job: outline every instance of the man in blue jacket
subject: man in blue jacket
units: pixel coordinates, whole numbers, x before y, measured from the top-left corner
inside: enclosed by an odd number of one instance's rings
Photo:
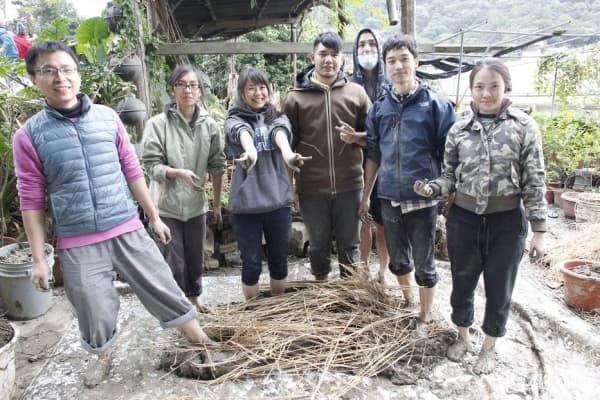
[[[419,59],[416,42],[406,35],[396,35],[385,41],[382,52],[386,70],[393,84],[385,86],[385,94],[377,100],[368,113],[367,122],[367,161],[365,167],[365,186],[359,211],[362,221],[367,223],[370,217],[368,213],[369,199],[375,180],[378,176],[378,191],[387,246],[390,253],[390,271],[401,280],[414,269],[416,282],[419,287],[420,311],[416,326],[416,334],[420,337],[426,336],[438,275],[435,267],[434,250],[437,210],[436,202],[416,194],[412,187],[415,179],[433,179],[440,176],[446,136],[455,119],[453,107],[448,100],[431,90],[415,77]]]

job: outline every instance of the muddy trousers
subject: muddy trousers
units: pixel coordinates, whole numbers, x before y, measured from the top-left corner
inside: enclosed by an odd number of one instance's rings
[[[470,327],[474,320],[474,295],[479,279],[482,273],[486,297],[485,312],[482,327],[483,332],[488,336],[501,337],[505,335],[512,294],[519,265],[524,251],[527,232],[527,222],[522,208],[498,213],[479,215],[454,205],[450,210],[447,219],[448,251],[451,265],[452,279],[451,305],[452,309],[451,319],[458,327]]]
[[[311,265],[311,272],[316,276],[328,275],[331,271],[332,239],[335,237],[341,278],[349,275],[347,268],[355,268],[360,261],[359,238],[360,221],[358,217],[358,211],[362,190],[356,190],[332,195],[326,194],[311,195],[301,194],[299,198],[301,212],[309,237],[309,249],[308,253]]]

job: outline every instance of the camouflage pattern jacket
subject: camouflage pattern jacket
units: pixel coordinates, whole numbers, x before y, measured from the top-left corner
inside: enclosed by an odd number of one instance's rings
[[[459,121],[455,123],[448,134],[445,146],[444,169],[441,177],[431,182],[438,197],[445,197],[456,190],[456,204],[478,214],[484,214],[517,208],[522,201],[533,231],[545,231],[546,209],[544,198],[545,187],[544,182],[545,174],[540,132],[534,120],[527,114],[512,106],[509,100],[505,99],[500,112],[487,131],[483,126],[474,107]]]

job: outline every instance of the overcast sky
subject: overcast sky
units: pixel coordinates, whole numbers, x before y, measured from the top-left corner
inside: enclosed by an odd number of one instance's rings
[[[77,10],[78,16],[84,18],[97,17],[101,16],[102,11],[106,8],[107,0],[70,0],[76,10]]]
[[[101,16],[102,10],[106,9],[107,0],[68,0],[74,7],[77,11],[79,17],[86,18]],[[6,0],[6,10],[0,10],[0,18],[5,18],[3,19],[10,20],[16,17],[16,11],[15,7],[10,0]]]

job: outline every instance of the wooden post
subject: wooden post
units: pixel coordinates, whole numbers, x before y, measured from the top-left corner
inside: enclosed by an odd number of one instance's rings
[[[150,91],[145,60],[145,47],[142,39],[143,35],[143,29],[138,2],[136,0],[134,7],[135,12],[136,24],[138,31],[138,36],[136,42],[135,52],[141,60],[141,64],[142,72],[140,78],[135,83],[137,90],[137,97],[146,105],[146,117],[144,121],[136,125],[136,140],[138,143],[142,140],[144,125],[150,116],[151,110]]]
[[[401,32],[405,34],[409,35],[415,38],[415,0],[401,0]]]

